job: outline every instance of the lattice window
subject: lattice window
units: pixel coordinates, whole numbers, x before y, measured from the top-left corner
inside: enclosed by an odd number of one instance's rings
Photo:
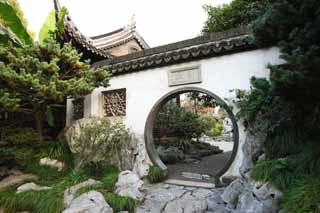
[[[103,102],[104,112],[106,117],[125,116],[126,114],[126,89],[118,89],[120,90],[115,90],[107,91],[103,92]]]
[[[77,120],[83,118],[84,116],[84,98],[78,98],[74,100],[73,101],[73,120]]]

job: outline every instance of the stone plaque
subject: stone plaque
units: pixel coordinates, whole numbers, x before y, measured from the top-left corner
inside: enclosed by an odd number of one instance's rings
[[[169,70],[168,73],[168,78],[169,86],[174,86],[187,84],[202,83],[201,72],[200,66],[193,66],[191,67],[185,67],[177,69]]]

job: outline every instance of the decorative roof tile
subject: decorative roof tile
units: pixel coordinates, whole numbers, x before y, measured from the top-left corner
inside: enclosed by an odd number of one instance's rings
[[[67,42],[72,42],[72,44],[82,52],[85,58],[89,58],[94,61],[113,58],[114,56],[109,53],[109,50],[115,47],[120,46],[129,42],[135,40],[142,49],[148,49],[149,47],[148,45],[142,37],[136,30],[135,21],[125,27],[119,29],[112,32],[101,35],[91,37],[88,37],[81,33],[74,23],[68,14],[64,19],[65,31],[62,36],[63,40]],[[61,8],[60,4],[58,0],[54,0],[54,5],[57,17],[57,15]]]
[[[195,60],[203,58],[212,57],[244,51],[252,50],[258,48],[249,41],[249,39],[251,32],[248,28],[242,27],[219,33],[209,34],[191,39],[153,48],[141,51],[131,54],[97,62],[92,65],[99,67],[104,66],[115,75],[118,75],[143,70],[149,68],[153,68]]]

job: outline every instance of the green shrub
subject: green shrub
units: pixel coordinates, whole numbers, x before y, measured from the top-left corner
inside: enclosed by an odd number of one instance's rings
[[[212,129],[212,133],[213,137],[221,136],[221,135],[223,128],[223,124],[221,120],[216,120]]]
[[[22,211],[34,211],[37,204],[41,198],[41,196],[44,194],[41,192],[30,191],[19,193],[17,194],[14,188],[11,189],[5,192],[0,192],[0,207],[4,209],[4,213],[14,213]]]
[[[43,191],[30,191],[22,192],[17,194],[15,187],[5,192],[0,192],[0,208],[4,209],[5,213],[14,213],[22,211],[26,211],[42,213],[42,212],[49,213],[61,213],[64,208],[63,198],[65,189],[83,181],[87,179],[88,177],[74,173],[70,173],[63,178],[63,179],[51,186],[51,189]],[[47,174],[50,175],[50,173]]]
[[[104,187],[110,192],[114,190],[116,182],[118,181],[119,174],[120,172],[117,168],[113,167],[110,167],[104,171],[104,175],[101,180],[101,183],[102,181]]]
[[[125,125],[121,123],[112,123],[107,119],[93,118],[86,122],[81,123],[70,128],[68,137],[67,138],[71,145],[71,147],[75,152],[77,158],[75,168],[78,172],[86,164],[93,162],[97,162],[102,161],[115,163],[119,163],[115,166],[121,166],[122,157],[123,157],[120,153],[121,149],[128,145],[132,139],[131,135],[128,129],[126,129]],[[81,128],[78,132],[77,127]]]
[[[47,147],[47,152],[45,157],[51,158],[52,159],[56,159],[65,163],[65,165],[70,166],[68,167],[72,168],[74,163],[73,155],[71,151],[67,142],[65,141],[56,141],[51,142],[48,142]]]
[[[170,137],[172,138],[164,138],[158,141],[155,141],[156,146],[157,145],[160,145],[166,148],[171,147],[176,147],[181,150],[184,151],[190,148],[190,143],[191,145],[192,141],[191,139],[187,139],[175,137]]]
[[[150,166],[148,173],[147,179],[151,182],[149,183],[158,183],[163,181],[167,178],[168,174],[167,171],[162,170],[162,169],[157,166]]]
[[[124,211],[128,211],[131,213],[133,213],[135,209],[139,203],[138,201],[134,199],[127,196],[120,196],[113,193],[106,192],[104,195],[106,202],[110,205],[114,212]]]
[[[163,136],[171,137],[194,138],[198,138],[211,128],[207,126],[208,122],[200,117],[198,114],[191,112],[186,111],[183,107],[180,107],[173,103],[169,103],[165,104],[162,108],[157,115],[154,129],[155,137],[160,138]]]
[[[235,0],[227,4],[216,6],[204,5],[204,9],[208,16],[207,20],[203,28],[203,32],[219,32],[240,26],[244,26],[248,25],[258,17],[263,14],[263,13],[272,0]]]
[[[25,145],[25,146],[38,144],[39,142],[39,136],[37,132],[31,128],[12,128],[8,129],[2,129],[1,132],[1,140],[11,145]]]
[[[127,196],[120,196],[111,192],[106,189],[104,184],[100,184],[91,185],[93,186],[84,187],[78,190],[76,196],[79,196],[92,190],[97,191],[103,194],[107,203],[108,203],[113,210],[114,212],[127,211],[134,213],[134,209],[135,209],[139,202],[136,200]]]
[[[290,188],[284,195],[282,206],[283,207],[289,212],[292,213],[303,213],[320,212],[320,205],[319,207],[320,201],[320,180],[319,176],[311,176],[307,177],[304,177],[300,178],[295,181],[294,182]]]
[[[106,167],[106,162],[98,161],[100,162],[88,162],[84,164],[81,168],[81,171],[88,176],[99,179],[103,176],[104,171]]]
[[[251,176],[256,180],[265,182],[269,182],[269,181],[274,184],[274,186],[282,190],[284,190],[288,188],[292,182],[294,178],[293,170],[289,167],[289,163],[288,160],[269,160],[265,161],[259,161],[255,166],[252,171]]]
[[[57,169],[50,166],[43,165],[39,165],[39,161],[27,164],[24,170],[25,172],[34,174],[38,176],[39,178],[37,182],[41,185],[51,185],[56,183],[62,180],[66,175],[68,171],[65,171],[59,172]]]
[[[133,213],[135,208],[138,204],[138,201],[129,197],[125,196],[120,196],[113,193],[111,192],[114,190],[116,182],[117,182],[119,174],[119,170],[117,168],[113,167],[109,167],[104,170],[104,174],[101,180],[101,183],[86,187],[84,187],[78,190],[76,196],[80,196],[82,194],[90,191],[93,190],[101,192],[104,196],[107,202],[112,208],[114,212],[124,211],[128,211]]]

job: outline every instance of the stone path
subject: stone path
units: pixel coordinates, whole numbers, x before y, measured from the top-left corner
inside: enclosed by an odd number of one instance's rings
[[[202,158],[200,162],[190,163],[185,163],[167,164],[169,174],[169,178],[174,179],[186,180],[190,180],[190,179],[183,177],[182,174],[183,172],[196,173],[194,174],[208,175],[212,177],[222,169],[226,164],[230,158],[231,156],[231,152],[222,152],[224,153],[212,155],[205,157]],[[192,180],[195,181],[197,180]]]
[[[146,194],[145,199],[135,212],[138,213],[201,213],[203,212],[210,213],[214,212],[219,213],[225,213],[229,212],[221,198],[221,195],[223,191],[223,188],[215,189],[208,189],[189,187],[179,186],[160,183],[162,184],[149,185],[145,186],[145,190]]]

